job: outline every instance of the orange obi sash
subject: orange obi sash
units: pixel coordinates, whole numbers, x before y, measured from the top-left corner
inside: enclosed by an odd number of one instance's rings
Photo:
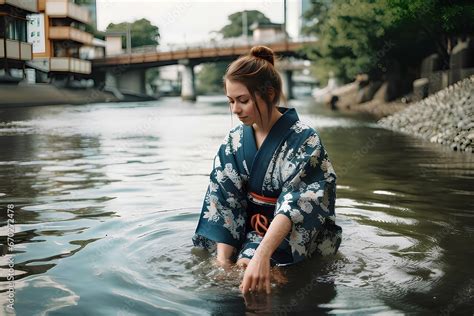
[[[256,232],[260,237],[263,237],[268,229],[270,222],[268,218],[264,214],[260,213],[257,210],[257,213],[253,214],[250,219],[250,225]],[[262,196],[257,194],[253,192],[249,192],[249,193],[256,202],[262,202],[267,204],[271,204],[275,205],[278,199],[279,198],[274,198]]]

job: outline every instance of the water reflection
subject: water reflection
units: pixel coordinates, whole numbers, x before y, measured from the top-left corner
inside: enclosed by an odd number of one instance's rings
[[[470,267],[474,227],[472,194],[474,165],[473,156],[451,152],[435,145],[380,129],[363,118],[329,112],[306,100],[293,101],[302,119],[318,129],[338,175],[338,196],[336,204],[339,224],[345,229],[339,254],[332,258],[316,258],[286,271],[289,284],[274,287],[271,295],[241,297],[238,288],[242,275],[240,271],[223,272],[213,266],[209,257],[192,249],[190,238],[195,228],[214,155],[220,142],[232,124],[227,106],[221,101],[187,103],[174,99],[138,104],[99,104],[95,105],[42,107],[1,110],[0,117],[0,170],[0,207],[15,204],[16,309],[18,314],[45,314],[52,311],[63,314],[183,314],[192,315],[232,313],[367,313],[466,312],[473,310],[472,301],[462,297],[473,285],[474,275]],[[7,282],[2,273],[0,292],[2,300],[6,300]],[[2,272],[7,268],[6,256],[0,256]],[[1,212],[2,223],[6,223],[6,214]],[[3,241],[7,231],[2,229]]]

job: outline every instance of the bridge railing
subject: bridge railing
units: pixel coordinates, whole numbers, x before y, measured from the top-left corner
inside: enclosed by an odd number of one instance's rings
[[[286,41],[291,42],[296,42],[300,43],[305,42],[312,42],[317,41],[317,37],[307,37],[289,38],[285,38],[282,33],[282,36],[277,36],[270,38],[258,40],[254,40],[253,38],[238,37],[232,38],[227,38],[215,40],[195,42],[191,43],[169,43],[166,45],[161,45],[156,47],[156,52],[167,52],[180,51],[189,49],[210,48],[229,48],[239,46],[245,46],[262,45],[282,42]]]

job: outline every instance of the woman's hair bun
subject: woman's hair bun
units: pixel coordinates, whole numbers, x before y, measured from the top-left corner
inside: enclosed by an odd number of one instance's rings
[[[254,57],[263,59],[269,62],[273,65],[274,65],[274,54],[273,50],[265,46],[255,46],[251,48],[250,55],[254,56]]]

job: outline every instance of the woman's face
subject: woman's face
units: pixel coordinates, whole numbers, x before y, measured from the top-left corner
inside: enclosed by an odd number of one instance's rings
[[[237,115],[243,124],[250,126],[255,123],[260,126],[262,123],[258,112],[255,107],[254,103],[246,86],[241,83],[233,81],[226,80],[226,91],[230,107],[233,114]],[[264,101],[257,94],[256,97],[260,112],[262,116],[263,121],[266,121],[267,112],[263,105],[264,105]]]

